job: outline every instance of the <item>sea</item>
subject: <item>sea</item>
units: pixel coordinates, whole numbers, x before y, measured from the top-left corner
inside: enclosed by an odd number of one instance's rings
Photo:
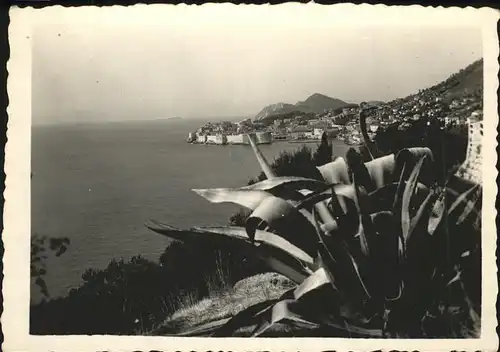
[[[186,144],[186,135],[207,121],[182,119],[132,122],[32,126],[31,234],[52,237],[68,237],[71,241],[66,253],[59,257],[49,256],[46,262],[47,268],[46,281],[51,298],[65,296],[71,288],[79,286],[82,282],[81,276],[87,268],[104,269],[112,259],[128,259],[138,254],[155,262],[171,241],[147,229],[143,224],[151,218],[178,227],[213,225],[227,225],[229,217],[240,207],[229,204],[211,204],[191,190],[198,188],[229,187],[242,186],[260,173],[260,168],[250,146],[238,145],[228,146]],[[259,146],[270,162],[284,151],[292,151],[300,148],[302,144],[282,142]],[[340,141],[334,141],[334,155],[344,155],[349,147]],[[33,284],[31,301],[36,302],[42,297],[39,291]],[[314,151],[317,143],[306,143]]]

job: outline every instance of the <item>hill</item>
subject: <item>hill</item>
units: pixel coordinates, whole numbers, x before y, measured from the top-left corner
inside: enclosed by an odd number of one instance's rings
[[[474,62],[465,68],[452,75],[446,80],[430,88],[429,89],[441,94],[446,98],[451,99],[456,98],[460,98],[466,95],[470,95],[478,93],[482,95],[483,85],[483,58]]]
[[[403,98],[396,99],[385,104],[379,105],[376,114],[380,120],[392,119],[398,123],[405,123],[409,119],[432,118],[451,118],[463,122],[474,111],[483,109],[483,60],[480,59],[457,72],[451,75],[445,80],[430,87],[420,90],[416,93]]]
[[[326,110],[330,109],[334,110],[345,107],[350,104],[343,101],[339,99],[329,97],[322,94],[316,93],[308,97],[305,101],[301,101],[295,104],[296,109],[305,112],[316,113],[320,113]]]
[[[483,93],[483,59],[479,59],[466,67],[455,73],[445,80],[428,88],[421,90],[417,93],[402,99],[397,99],[389,104],[400,101],[407,101],[415,98],[416,97],[428,98],[430,97],[439,98],[448,103],[455,99],[462,99],[468,97],[482,97]]]
[[[295,106],[292,104],[283,103],[279,102],[281,103],[272,104],[265,107],[256,115],[254,119],[257,120],[261,120],[266,118],[267,117],[279,114],[288,113],[296,110]]]
[[[327,110],[337,110],[342,108],[355,106],[355,104],[351,104],[336,98],[329,97],[325,95],[317,93],[314,93],[305,100],[297,102],[296,104],[280,103],[269,105],[264,108],[255,116],[255,120],[259,121],[273,116],[292,112],[311,113],[321,113]]]

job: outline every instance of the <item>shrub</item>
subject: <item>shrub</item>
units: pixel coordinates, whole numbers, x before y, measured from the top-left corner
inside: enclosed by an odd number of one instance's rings
[[[242,278],[265,271],[265,267],[253,257],[247,258],[244,252],[238,249],[238,244],[234,245],[230,243],[215,246],[207,241],[188,242],[174,242],[167,247],[157,263],[138,256],[133,257],[129,260],[112,260],[105,269],[87,269],[82,276],[83,282],[79,287],[70,290],[68,296],[38,303],[31,306],[30,313],[30,334],[131,334],[147,332],[177,310],[201,299],[224,291]]]

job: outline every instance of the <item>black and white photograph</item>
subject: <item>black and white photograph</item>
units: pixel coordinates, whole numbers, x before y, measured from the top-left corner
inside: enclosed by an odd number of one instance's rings
[[[7,264],[4,298],[18,301],[26,317],[15,327],[25,329],[30,342],[11,341],[10,350],[45,348],[66,351],[74,335],[90,339],[89,335],[145,338],[131,341],[163,341],[163,348],[172,348],[164,337],[202,337],[224,350],[220,337],[261,338],[241,341],[279,341],[294,337],[294,341],[321,341],[323,347],[336,348],[327,338],[338,338],[351,350],[363,350],[391,340],[401,348],[445,339],[450,344],[430,349],[496,350],[495,315],[496,280],[495,171],[496,103],[498,46],[484,38],[495,35],[498,13],[482,9],[448,9],[365,6],[250,6],[213,4],[201,6],[146,5],[126,8],[45,8],[24,16],[31,26],[22,29],[23,8],[17,10],[11,33],[18,28],[18,47],[29,47],[29,60],[12,44],[10,89],[25,92],[11,94],[6,171],[6,214],[19,219],[5,226],[6,259],[24,265]],[[17,204],[14,199],[17,181],[25,186]],[[13,62],[30,68],[18,77]],[[370,345],[349,345],[358,339],[374,339]],[[16,164],[12,152],[17,145],[23,153]],[[59,345],[50,345],[51,337],[64,336]],[[234,342],[231,350],[241,349],[246,342]],[[6,307],[6,318],[16,314]],[[15,85],[25,77],[29,83]]]

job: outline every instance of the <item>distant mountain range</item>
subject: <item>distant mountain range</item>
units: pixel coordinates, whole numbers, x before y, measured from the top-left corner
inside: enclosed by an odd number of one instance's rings
[[[347,107],[356,107],[357,104],[348,103],[339,99],[326,96],[326,95],[315,93],[307,98],[306,100],[297,102],[296,104],[282,103],[282,102],[266,106],[255,116],[254,120],[259,121],[275,115],[293,112],[314,113],[321,113],[327,109],[331,109],[335,110]]]

